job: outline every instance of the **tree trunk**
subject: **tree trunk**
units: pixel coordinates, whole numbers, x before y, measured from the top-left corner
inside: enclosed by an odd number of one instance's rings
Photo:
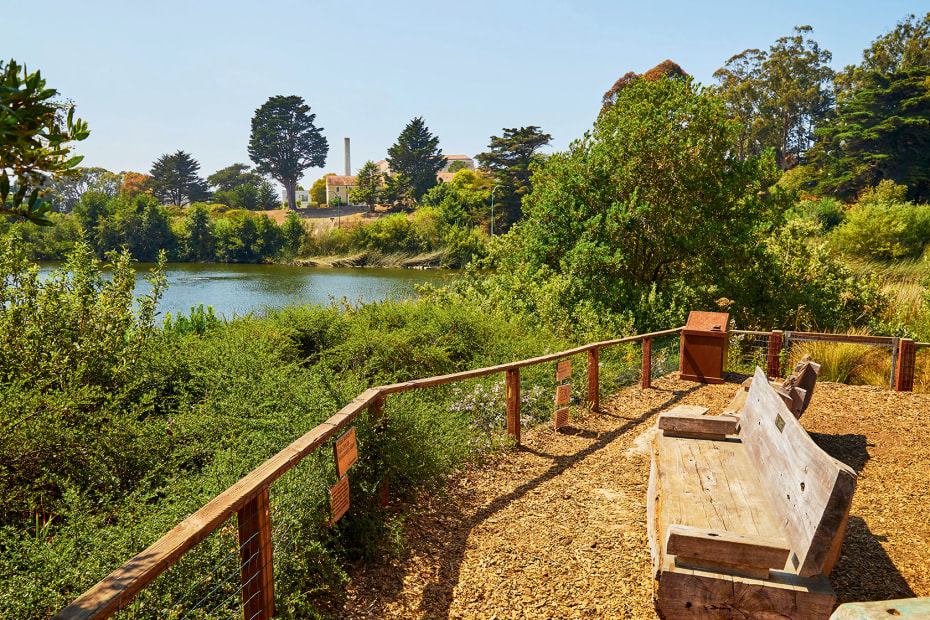
[[[287,199],[287,208],[290,210],[296,210],[296,179],[289,179],[284,181]]]

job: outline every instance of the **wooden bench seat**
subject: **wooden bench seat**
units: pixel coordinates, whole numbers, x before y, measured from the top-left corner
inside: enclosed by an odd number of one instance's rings
[[[654,440],[647,509],[649,536],[654,565],[656,608],[662,618],[789,618],[808,619],[829,618],[835,599],[827,577],[838,557],[855,483],[855,472],[827,455],[812,441],[758,368],[741,416],[739,436],[728,434],[719,438],[693,437],[694,422],[671,421],[693,418],[695,413],[670,412]],[[706,416],[708,429],[720,426],[713,416]]]

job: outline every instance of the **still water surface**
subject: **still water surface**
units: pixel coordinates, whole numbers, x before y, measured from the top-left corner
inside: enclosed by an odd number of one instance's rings
[[[398,299],[415,297],[414,285],[430,283],[440,286],[451,281],[459,273],[455,270],[424,270],[368,268],[313,268],[276,265],[202,264],[168,264],[166,272],[169,287],[164,293],[158,307],[159,323],[166,313],[189,313],[192,306],[212,306],[217,314],[230,318],[272,307],[296,303],[328,303],[330,299],[368,302],[381,300],[393,296]],[[153,265],[140,263],[136,265],[137,279],[136,296],[149,293],[150,287],[144,278]],[[50,272],[56,267],[46,264],[41,271]]]

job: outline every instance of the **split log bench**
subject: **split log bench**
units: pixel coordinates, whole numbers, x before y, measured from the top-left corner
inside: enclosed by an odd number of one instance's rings
[[[836,599],[827,577],[838,559],[856,481],[856,472],[819,449],[758,367],[739,420],[730,416],[699,416],[697,411],[679,409],[661,415],[654,445],[647,504],[647,524],[654,567],[655,606],[663,619],[785,618],[809,620],[828,619]]]
[[[821,366],[813,361],[810,355],[805,355],[796,365],[792,373],[782,382],[769,382],[797,419],[799,419],[808,406],[812,397]],[[745,403],[748,392],[753,380],[751,377],[743,383],[731,402],[724,411],[725,414],[739,415]]]

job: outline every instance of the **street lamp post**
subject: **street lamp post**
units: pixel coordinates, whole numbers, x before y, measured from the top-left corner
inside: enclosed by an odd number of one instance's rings
[[[494,234],[494,192],[501,186],[496,184],[492,190],[491,197],[491,219],[490,234],[493,238]]]

